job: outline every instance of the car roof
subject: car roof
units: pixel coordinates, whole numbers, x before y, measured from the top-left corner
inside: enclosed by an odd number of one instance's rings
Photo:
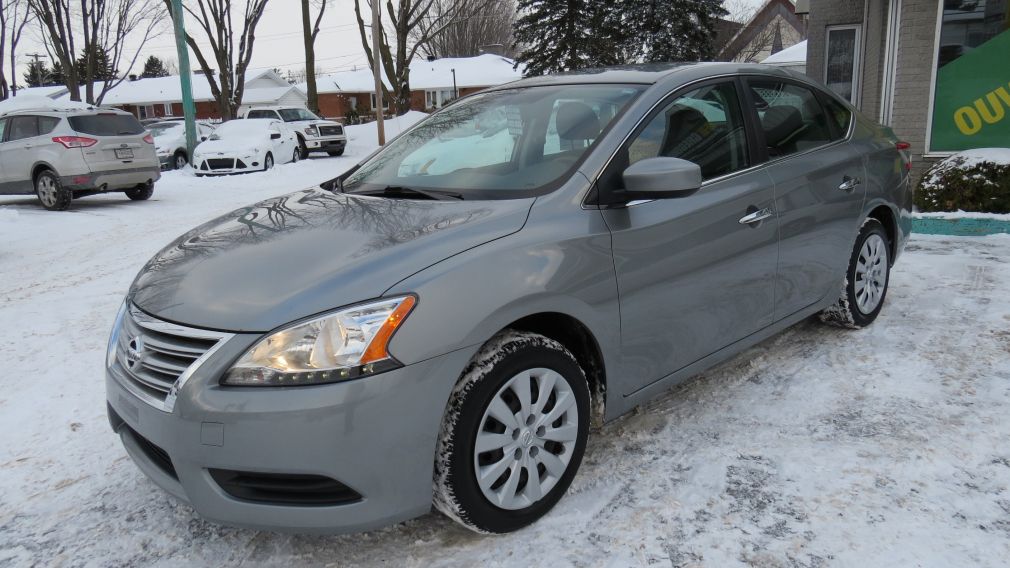
[[[683,62],[679,63],[654,63],[616,66],[585,69],[522,79],[501,85],[490,90],[524,87],[575,84],[633,84],[652,85],[670,82],[691,81],[711,77],[729,75],[766,75],[774,77],[786,77],[811,82],[809,78],[804,75],[777,67],[754,64],[727,62]]]

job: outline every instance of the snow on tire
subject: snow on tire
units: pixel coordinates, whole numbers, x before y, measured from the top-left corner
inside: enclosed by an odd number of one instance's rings
[[[507,329],[489,340],[472,359],[450,395],[438,441],[434,473],[434,505],[441,512],[469,529],[482,533],[507,533],[531,524],[548,512],[567,490],[580,464],[588,436],[590,416],[590,394],[585,374],[573,355],[559,342],[538,334]]]
[[[860,329],[869,325],[875,320],[882,308],[889,283],[890,257],[890,242],[883,224],[873,217],[866,219],[861,226],[853,248],[837,302],[819,314],[821,321],[829,324],[852,329]]]

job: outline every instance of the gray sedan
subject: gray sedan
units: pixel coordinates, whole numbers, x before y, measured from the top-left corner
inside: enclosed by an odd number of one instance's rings
[[[433,506],[476,532],[515,531],[544,515],[561,499],[579,468],[592,426],[611,421],[669,388],[810,316],[854,328],[871,324],[884,304],[890,270],[909,233],[912,196],[907,145],[804,76],[753,65],[690,64],[599,70],[523,80],[464,98],[425,119],[336,180],[240,209],[188,232],[151,259],[136,278],[116,319],[107,354],[107,397],[110,422],[140,470],[209,519],[235,525],[308,532],[341,532],[367,529],[422,515]]]

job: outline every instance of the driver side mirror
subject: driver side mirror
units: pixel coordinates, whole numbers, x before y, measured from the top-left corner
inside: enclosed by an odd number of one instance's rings
[[[626,197],[630,200],[647,200],[686,197],[698,191],[701,187],[703,179],[701,170],[699,165],[683,159],[668,157],[657,157],[641,160],[631,165],[622,174]]]
[[[281,134],[277,132],[273,132],[269,135],[272,140],[276,140],[281,138]]]

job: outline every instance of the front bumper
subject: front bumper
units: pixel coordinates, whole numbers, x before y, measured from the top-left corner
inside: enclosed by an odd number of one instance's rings
[[[199,514],[211,520],[230,525],[282,531],[335,533],[367,530],[422,515],[430,510],[435,446],[446,402],[453,386],[472,353],[465,349],[364,379],[313,387],[251,388],[220,387],[218,379],[229,364],[257,338],[239,334],[195,372],[179,393],[173,411],[167,413],[144,402],[124,386],[127,380],[114,365],[106,374],[107,399],[112,423],[137,466],[160,487],[190,504]],[[264,473],[324,476],[349,487],[362,497],[352,503],[325,506],[253,501],[232,496],[211,476],[211,469]],[[150,450],[151,443],[161,449],[170,461],[170,469]]]
[[[73,190],[91,190],[114,191],[128,189],[159,180],[161,176],[160,169],[156,166],[149,167],[138,167],[125,169],[94,171],[87,174],[61,176],[61,181],[64,187]]]
[[[310,150],[330,151],[343,150],[346,146],[346,138],[320,139],[319,138],[313,139],[305,138],[305,147]]]

